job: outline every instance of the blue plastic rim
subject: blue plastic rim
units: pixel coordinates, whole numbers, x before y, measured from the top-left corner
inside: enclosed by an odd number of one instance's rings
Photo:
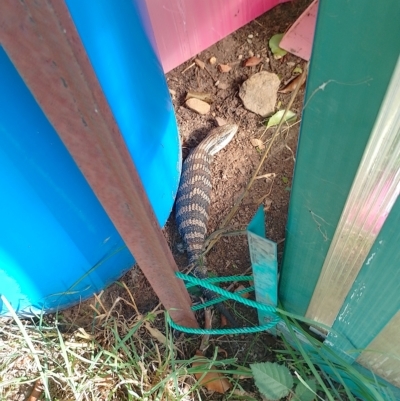
[[[0,292],[19,314],[49,312],[68,307],[92,295],[116,280],[134,264],[134,259],[63,144],[34,99],[3,49],[0,46],[0,71],[2,78],[0,96],[0,185],[3,190],[0,199]],[[163,73],[154,48],[154,42],[143,2],[122,0],[115,2],[107,0],[85,1],[67,0],[67,4],[92,64],[140,175],[160,225],[164,225],[171,211],[179,182],[181,159],[179,140],[174,113]],[[0,315],[8,315],[8,309],[0,301]]]

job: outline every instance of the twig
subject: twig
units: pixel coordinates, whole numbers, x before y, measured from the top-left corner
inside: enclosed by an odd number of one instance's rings
[[[181,74],[183,74],[190,69],[196,65],[197,64],[193,63],[190,65],[181,72]]]
[[[275,140],[280,133],[282,125],[285,121],[285,117],[288,111],[291,107],[297,94],[305,79],[307,74],[307,68],[305,68],[301,75],[301,79],[293,92],[288,105],[286,108],[284,113],[275,132],[258,165],[245,189],[242,194],[238,198],[230,212],[223,221],[220,227],[220,229],[224,228],[232,219],[236,213],[243,199],[247,195],[255,180],[258,175],[261,168],[268,155]],[[210,241],[210,243],[205,252],[209,252],[218,240],[216,239]]]

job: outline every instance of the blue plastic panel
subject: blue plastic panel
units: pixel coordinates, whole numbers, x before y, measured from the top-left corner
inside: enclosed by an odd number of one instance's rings
[[[70,306],[100,290],[117,279],[134,264],[134,259],[71,157],[2,48],[0,46],[0,73],[2,77],[0,95],[0,186],[3,192],[0,201],[0,291],[19,313],[50,311]],[[141,13],[134,3],[128,1],[112,2],[77,2],[69,1],[68,3],[101,84],[128,146],[160,224],[164,225],[172,208],[179,180],[181,160],[178,134],[174,114],[163,74],[152,45],[152,39],[147,37],[148,26],[143,25]],[[5,306],[0,303],[0,314],[8,314]],[[82,32],[82,21],[85,28]]]
[[[155,45],[144,1],[120,0],[116,1],[106,0],[65,0],[86,49],[96,74],[123,135],[159,221],[164,224],[169,216],[175,197],[180,178],[181,158],[179,139],[174,112],[164,74],[155,52]]]

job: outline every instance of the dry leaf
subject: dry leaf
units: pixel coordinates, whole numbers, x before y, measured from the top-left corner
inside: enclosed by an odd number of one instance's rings
[[[226,73],[228,72],[233,68],[229,65],[223,64],[219,64],[218,67],[220,71],[221,72]]]
[[[145,321],[144,324],[145,327],[151,336],[162,344],[165,345],[167,342],[167,340],[164,334],[163,334],[156,328],[152,327],[148,321]]]
[[[242,285],[240,285],[236,288],[235,292],[238,292],[245,289],[246,288]],[[249,297],[249,293],[247,292],[243,293],[239,295],[244,298],[248,298]]]
[[[210,372],[206,373],[195,373],[196,380],[209,391],[214,391],[223,394],[231,388],[231,384],[223,374],[218,372]],[[192,365],[193,367],[206,365],[208,371],[210,368],[210,361],[204,359],[204,357],[200,351],[196,351],[196,355],[195,359],[199,359],[199,362],[193,362]]]
[[[40,380],[36,380],[35,382],[31,393],[27,399],[27,401],[38,401],[40,398],[43,391],[43,387],[41,382]]]
[[[193,91],[189,91],[186,96],[185,100],[187,100],[193,98],[201,100],[206,102],[210,104],[213,102],[212,95],[208,93],[197,92]]]
[[[278,91],[278,93],[290,93],[295,90],[298,84],[302,77],[302,75],[299,75],[297,76],[286,84],[283,88],[283,89]],[[302,85],[304,85],[305,81],[304,81]]]
[[[262,141],[262,140],[255,138],[251,138],[250,140],[252,145],[255,147],[257,147],[261,150],[265,148],[265,146],[263,142]]]
[[[199,59],[196,58],[194,61],[196,65],[200,67],[202,69],[206,68],[205,67],[205,63]]]
[[[244,66],[246,67],[250,67],[258,65],[262,60],[261,58],[257,57],[254,56],[249,58],[244,62]]]
[[[217,59],[215,58],[217,57],[212,56],[209,60],[210,64],[214,65],[215,64],[216,64]]]

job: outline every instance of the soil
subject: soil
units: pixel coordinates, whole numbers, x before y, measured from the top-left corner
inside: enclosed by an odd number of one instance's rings
[[[303,70],[307,62],[289,53],[280,60],[275,60],[268,46],[268,39],[275,34],[285,32],[312,1],[299,0],[279,5],[196,56],[206,64],[206,69],[199,68],[192,59],[165,75],[171,92],[182,143],[183,159],[208,133],[212,128],[218,126],[217,118],[239,125],[239,131],[231,142],[214,157],[212,168],[213,184],[208,234],[212,233],[219,228],[222,221],[229,212],[249,181],[264,152],[251,144],[251,138],[261,138],[267,145],[275,131],[274,126],[266,130],[266,119],[246,110],[238,96],[240,85],[252,75],[262,70],[275,73],[281,79],[281,88],[295,76],[294,71],[298,66]],[[232,230],[245,229],[261,203],[266,213],[266,232],[268,238],[278,243],[278,257],[280,262],[283,254],[285,231],[290,193],[304,93],[304,85],[300,90],[291,109],[297,116],[297,123],[285,129],[274,143],[270,154],[257,176],[267,175],[267,178],[257,179],[229,225]],[[216,244],[207,257],[210,272],[221,276],[241,274],[250,267],[247,239],[243,236],[226,236]],[[159,302],[150,288],[143,292],[144,286],[149,287],[139,270],[125,276],[131,289],[138,288],[137,303],[144,312],[152,309]],[[210,114],[203,116],[191,111],[184,105],[186,94],[191,91],[211,94],[213,101]],[[181,240],[176,229],[173,212],[163,230],[180,269],[186,268],[186,257],[181,252]],[[242,62],[253,54],[261,57],[263,62],[254,67],[244,67]],[[292,94],[278,94],[277,110],[285,108]],[[230,73],[220,73],[217,67],[219,63],[232,65]],[[226,83],[226,89],[218,89],[215,83]],[[218,61],[213,66],[208,62],[214,56]]]
[[[213,184],[208,234],[213,233],[220,225],[249,181],[264,152],[253,146],[251,138],[260,138],[267,144],[276,130],[272,127],[266,130],[265,119],[245,109],[238,95],[240,85],[253,74],[262,70],[276,73],[281,80],[282,87],[295,76],[293,72],[296,67],[304,68],[307,62],[289,53],[279,60],[275,60],[268,46],[268,41],[274,34],[285,32],[309,4],[312,0],[299,0],[279,5],[196,56],[206,64],[206,69],[199,68],[192,59],[165,75],[171,92],[182,143],[183,159],[206,136],[210,129],[218,125],[216,118],[221,118],[227,122],[239,124],[239,131],[231,142],[214,157],[212,168]],[[246,228],[259,206],[263,205],[266,215],[266,233],[268,238],[278,243],[278,265],[281,261],[284,247],[285,229],[301,114],[304,86],[299,92],[291,109],[297,116],[297,123],[285,129],[274,143],[269,156],[259,172],[259,176],[268,175],[256,180],[229,225],[232,230],[241,230]],[[210,275],[227,276],[244,274],[251,267],[246,235],[223,236],[206,256]],[[212,340],[227,351],[230,357],[236,357],[243,362],[250,362],[272,360],[271,347],[276,346],[276,339],[266,333],[239,337],[223,336]],[[136,267],[122,278],[132,293],[139,311],[144,314],[154,309],[160,302],[140,270]],[[182,251],[182,243],[176,228],[174,217],[172,212],[164,232],[178,266],[183,271],[187,266],[187,257]],[[211,94],[213,100],[210,113],[202,116],[185,107],[185,96],[190,91]],[[241,324],[245,326],[258,324],[256,312],[237,305],[231,305]],[[85,302],[79,306],[63,312],[65,320],[81,325],[92,312],[85,313]],[[116,299],[126,291],[115,284],[106,289],[101,299],[110,308]],[[243,67],[243,61],[252,55],[259,55],[263,61],[255,67]],[[286,107],[292,94],[278,94],[278,110]],[[231,65],[232,69],[227,73],[218,72],[218,63]],[[132,310],[119,304],[117,312],[131,314]],[[226,89],[218,89],[215,84],[218,80],[226,85]],[[213,66],[208,62],[214,56],[218,61]]]
[[[285,32],[309,4],[311,0],[299,0],[279,5],[263,15],[196,56],[206,64],[207,70],[194,65],[194,59],[188,61],[166,75],[167,80],[172,96],[183,147],[183,159],[205,137],[211,128],[217,126],[217,117],[239,125],[239,130],[232,142],[215,156],[212,167],[213,185],[208,233],[215,232],[249,181],[262,156],[262,151],[252,145],[251,138],[261,138],[265,143],[272,138],[275,128],[266,129],[265,123],[266,119],[246,110],[238,96],[239,87],[250,76],[262,70],[276,73],[281,80],[282,87],[295,76],[294,71],[296,67],[306,68],[305,61],[289,53],[280,60],[275,60],[268,46],[268,40],[275,34]],[[299,123],[282,132],[272,148],[271,153],[259,172],[259,176],[269,175],[263,178],[257,179],[229,225],[232,230],[242,230],[248,225],[259,206],[263,205],[266,215],[266,232],[268,238],[278,243],[278,263],[280,264],[284,248],[285,229],[296,151]],[[250,268],[250,261],[247,240],[244,235],[224,236],[207,255],[209,274],[227,276],[243,274]],[[228,357],[237,357],[240,363],[274,360],[273,349],[279,346],[277,339],[266,333],[242,336],[220,336],[209,340],[225,350]],[[134,296],[139,311],[144,314],[154,309],[159,301],[139,269],[134,269],[122,278]],[[211,94],[213,101],[210,114],[201,116],[184,106],[186,94],[190,91]],[[181,244],[172,213],[164,232],[179,268],[183,271],[187,264],[186,255],[180,252]],[[243,326],[258,324],[256,312],[234,305],[230,305]],[[123,289],[119,286],[113,285],[107,289],[102,297],[103,302],[112,305]],[[64,312],[65,319],[78,324],[83,317],[82,305]],[[304,92],[304,86],[300,90],[292,109],[300,122]],[[253,55],[262,57],[262,63],[253,67],[244,67],[242,61]],[[278,94],[278,110],[287,107],[291,94]],[[218,63],[233,66],[228,73],[218,72]],[[227,89],[220,89],[215,85],[219,80]],[[216,57],[217,63],[213,65],[209,64],[210,57]],[[118,313],[133,313],[130,308],[118,311]],[[187,350],[189,358],[194,354],[194,349]]]

